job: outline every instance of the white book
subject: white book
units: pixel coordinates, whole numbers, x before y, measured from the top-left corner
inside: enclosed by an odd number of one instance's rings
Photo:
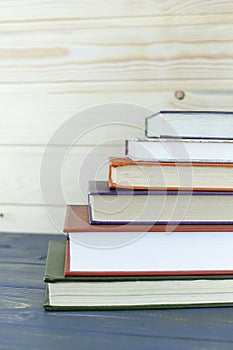
[[[153,139],[145,138],[131,138],[126,140],[125,151],[126,156],[135,161],[163,161],[167,162],[172,161],[179,162],[194,162],[227,163],[233,163],[233,140],[218,140],[196,139],[181,139],[157,138]]]
[[[146,119],[146,137],[162,137],[193,138],[228,139],[233,139],[233,112],[221,112],[199,111],[161,111],[147,118]]]
[[[125,232],[119,236],[119,232],[81,232],[69,233],[69,252],[70,270],[75,276],[89,274],[102,276],[117,272],[119,276],[123,274],[134,275],[138,273],[150,275],[178,274],[183,274],[186,272],[188,276],[193,274],[210,275],[215,275],[218,270],[220,274],[227,273],[232,274],[233,268],[233,257],[232,253],[233,239],[233,232],[203,232],[196,231],[192,232]]]

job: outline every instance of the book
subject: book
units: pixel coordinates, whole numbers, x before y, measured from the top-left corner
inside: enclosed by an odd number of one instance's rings
[[[233,232],[183,232],[166,233],[162,232],[146,232],[139,235],[138,232],[130,232],[124,243],[119,238],[119,233],[109,232],[70,233],[67,241],[65,271],[65,276],[147,276],[156,275],[160,276],[193,275],[233,275],[233,258],[232,254],[233,238]]]
[[[217,163],[233,163],[233,140],[219,140],[197,139],[184,139],[154,138],[130,138],[125,140],[125,155],[135,161],[148,161],[181,162],[194,162]]]
[[[233,112],[209,111],[167,111],[165,110],[155,114],[146,118],[146,124],[145,131],[146,137],[161,137],[194,138],[219,139],[233,139],[232,129],[233,130]]]
[[[233,210],[233,192],[185,191],[147,191],[123,189],[109,189],[107,181],[90,181],[88,197],[89,219],[91,224],[162,224],[232,224],[233,222],[232,214]]]
[[[98,277],[64,277],[64,268],[66,241],[62,239],[58,241],[54,240],[49,243],[44,280],[46,285],[44,304],[44,308],[48,311],[81,310],[93,310],[138,309],[182,307],[228,306],[233,304],[233,280],[231,275],[189,276],[142,276],[138,277],[132,276],[118,276],[110,277],[106,276]]]
[[[174,190],[195,190],[199,191],[203,190],[208,191],[233,191],[233,163],[196,163],[154,162],[133,161],[127,157],[117,158],[112,157],[109,161],[109,187],[114,188],[119,188],[147,190],[155,190],[159,189]]]
[[[88,209],[88,205],[68,205],[66,210],[66,214],[64,228],[64,234],[66,235],[70,233],[89,232],[93,232],[97,233],[106,232],[110,233],[114,232],[118,232],[118,239],[121,238],[123,243],[125,242],[124,238],[125,232],[129,234],[131,232],[137,232],[140,234],[146,232],[183,232],[181,231],[190,232],[229,232],[233,232],[233,225],[229,224],[191,224],[193,225],[187,224],[174,225],[172,224],[160,224],[148,225],[144,224],[140,225],[136,224],[111,224],[107,225],[97,224],[90,224],[89,220]]]

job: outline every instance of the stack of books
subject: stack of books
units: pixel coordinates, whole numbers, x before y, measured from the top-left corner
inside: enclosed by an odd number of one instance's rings
[[[146,137],[142,139],[126,139],[125,158],[110,157],[109,162],[109,177],[104,181],[89,181],[88,205],[68,205],[64,229],[68,240],[50,241],[45,273],[46,295],[44,306],[46,310],[115,309],[177,307],[233,305],[233,113],[225,112],[179,112],[163,111],[146,119]]]

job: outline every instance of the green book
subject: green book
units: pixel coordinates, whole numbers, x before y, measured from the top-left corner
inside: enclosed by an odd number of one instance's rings
[[[65,240],[58,241],[54,240],[49,243],[47,260],[44,279],[46,286],[44,305],[45,310],[94,310],[135,309],[162,308],[198,307],[211,306],[226,306],[233,305],[233,279],[231,275],[195,276],[145,276],[139,277],[131,276],[117,277],[119,276],[83,277],[64,277],[64,264],[65,260],[66,244]]]

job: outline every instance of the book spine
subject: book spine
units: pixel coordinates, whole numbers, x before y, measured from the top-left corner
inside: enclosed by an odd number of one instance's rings
[[[112,170],[114,166],[110,161],[109,167],[108,178],[108,182],[109,188],[116,188],[116,184],[114,182],[113,184],[112,174]]]
[[[87,207],[88,211],[88,219],[90,224],[93,224],[94,223],[93,220],[92,210],[91,199],[92,194],[90,193],[88,193],[88,203]]]
[[[125,141],[125,155],[128,156],[128,152],[129,148],[128,149],[129,144],[129,140],[127,138]]]
[[[155,139],[156,137],[156,139],[161,137],[160,133],[161,125],[161,113],[163,112],[159,111],[161,112],[152,115],[146,118],[145,119],[145,137]],[[154,119],[155,117],[157,120],[157,124],[156,133],[155,130],[151,130],[151,125],[150,121]]]
[[[64,269],[64,276],[68,276],[70,271],[70,241],[68,238],[66,242],[65,254]]]
[[[145,119],[145,137],[152,137],[154,136],[149,133],[149,118],[153,117],[151,116],[146,118]]]

